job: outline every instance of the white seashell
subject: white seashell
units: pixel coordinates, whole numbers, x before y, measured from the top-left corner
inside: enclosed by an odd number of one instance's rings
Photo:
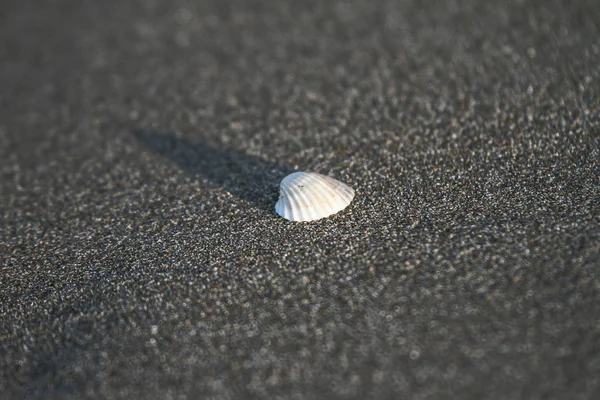
[[[277,214],[291,221],[311,221],[327,217],[344,209],[348,206],[354,197],[355,192],[351,187],[337,180],[327,176],[316,173],[304,172],[295,172],[285,177],[280,184],[280,196],[278,201],[275,206]]]

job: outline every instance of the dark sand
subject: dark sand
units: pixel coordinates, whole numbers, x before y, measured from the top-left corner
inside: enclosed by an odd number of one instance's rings
[[[0,9],[0,399],[203,399],[600,399],[600,9],[597,1],[242,1],[4,1]],[[274,214],[278,180],[295,168],[328,174],[353,186],[358,194],[349,208],[332,218],[310,224],[290,223]]]

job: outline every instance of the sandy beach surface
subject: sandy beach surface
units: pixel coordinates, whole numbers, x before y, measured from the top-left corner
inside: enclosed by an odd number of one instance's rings
[[[592,399],[600,397],[600,21],[597,1],[421,1],[242,1],[97,1],[87,0],[27,1],[7,0],[0,9],[0,399],[538,399]],[[357,193],[349,208],[330,218],[310,223],[292,223],[274,214],[279,182],[287,174],[295,170],[319,172],[348,183]]]

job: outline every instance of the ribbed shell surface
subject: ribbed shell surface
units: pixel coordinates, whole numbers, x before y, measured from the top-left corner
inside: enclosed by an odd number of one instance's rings
[[[275,206],[277,214],[291,221],[311,221],[323,218],[339,212],[348,206],[352,200],[355,194],[354,190],[347,185],[337,180],[327,176],[316,173],[302,172],[295,172],[285,177],[280,184],[280,196],[278,201]]]

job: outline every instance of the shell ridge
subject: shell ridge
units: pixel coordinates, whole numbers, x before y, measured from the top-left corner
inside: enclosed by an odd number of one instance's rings
[[[298,196],[300,198],[306,202],[310,202],[309,201],[308,195],[306,190],[309,186],[311,186],[306,184],[305,180],[299,179],[296,185],[295,184],[295,189]]]
[[[301,198],[301,191],[295,186],[294,186],[290,188],[290,192],[294,194],[290,197],[292,197],[296,206],[291,208],[298,212],[297,213],[297,217],[298,216],[297,220],[302,221],[304,221],[305,217],[303,208],[302,206],[300,196]]]
[[[331,208],[331,204],[327,201],[326,190],[325,191],[322,184],[321,184],[315,187],[311,185],[308,185],[307,190],[311,193],[312,197],[312,203],[314,208],[321,206],[322,208],[322,200],[324,199],[326,200],[326,204],[328,208]],[[318,183],[322,183],[322,179],[319,179],[321,182]]]
[[[301,196],[305,203],[305,207],[302,208],[306,211],[306,219],[308,220],[313,219],[316,214],[315,211],[315,205],[316,207],[314,196],[311,195],[311,185],[304,184],[298,191],[299,195]]]
[[[318,204],[322,211],[322,216],[325,217],[335,213],[336,205],[331,196],[332,192],[329,187],[323,185],[315,189],[315,193],[318,198]]]
[[[301,221],[309,221],[318,217],[314,210],[316,205],[314,201],[315,199],[310,195],[312,186],[310,181],[314,178],[312,175],[306,174],[306,175],[297,177],[296,185],[294,185],[294,190],[296,194],[298,202],[298,207],[301,212]],[[306,207],[303,205],[302,200],[306,205]]]
[[[345,196],[348,201],[350,201],[354,198],[355,194],[354,190],[348,186],[346,185],[343,187]]]
[[[338,185],[336,185],[337,181],[330,179],[325,179],[329,177],[319,175],[319,186],[312,188],[319,200],[319,204],[323,209],[322,218],[336,213],[344,208],[348,204],[341,204],[340,200],[342,197],[336,191]],[[334,197],[331,197],[333,193]]]
[[[315,191],[317,192],[321,202],[323,202],[328,208],[327,212],[329,216],[337,211],[334,210],[338,207],[337,201],[331,197],[332,194],[336,195],[335,191],[327,180],[322,180],[322,186],[321,184],[317,190],[315,187]]]
[[[330,179],[328,179],[328,184],[330,188],[331,192],[333,192],[338,198],[335,202],[335,208],[340,207],[340,203],[339,199],[341,199],[347,202],[351,201],[351,196],[350,199],[347,195],[347,189],[349,189],[349,186],[342,182],[329,177],[326,177]],[[349,204],[345,204],[338,210],[336,212],[341,210]]]
[[[288,198],[290,202],[290,209],[291,217],[296,219],[302,221],[302,210],[300,206],[300,202],[298,200],[298,196],[296,195],[296,191],[293,185],[288,186]]]
[[[287,210],[289,215],[289,219],[294,220],[295,215],[294,211],[295,205],[295,200],[293,197],[293,190],[288,186],[286,189],[286,196],[288,200],[288,205]]]

